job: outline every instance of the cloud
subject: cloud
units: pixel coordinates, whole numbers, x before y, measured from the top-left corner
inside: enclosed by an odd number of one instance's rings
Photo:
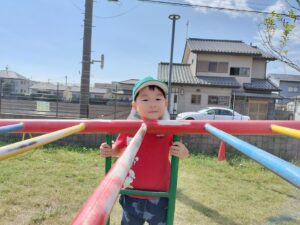
[[[288,11],[287,8],[287,7],[286,3],[281,0],[278,0],[276,3],[270,6],[265,9],[266,12],[270,12],[274,11],[278,13],[283,13]]]
[[[251,9],[247,3],[247,0],[229,0],[225,1],[221,0],[184,0],[188,3],[193,5],[197,5],[214,7],[225,8],[240,9],[247,10],[251,10]],[[245,13],[234,12],[232,11],[223,10],[222,12],[223,12],[230,15],[230,16],[237,17],[235,16],[245,15]],[[198,7],[200,8],[196,8],[196,10],[207,13],[206,12],[209,10],[206,8],[202,8]]]

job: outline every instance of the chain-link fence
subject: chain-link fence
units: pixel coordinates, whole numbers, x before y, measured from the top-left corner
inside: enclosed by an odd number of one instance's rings
[[[297,96],[289,98],[284,98],[276,102],[275,113],[276,119],[281,120],[300,120],[300,98],[297,98]]]

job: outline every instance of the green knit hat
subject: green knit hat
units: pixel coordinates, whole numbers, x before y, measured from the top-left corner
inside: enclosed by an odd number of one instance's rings
[[[148,76],[140,80],[134,85],[132,93],[132,99],[134,100],[137,94],[142,88],[152,85],[156,86],[160,88],[164,91],[164,92],[166,96],[168,92],[168,88],[165,83],[162,82],[150,76]]]

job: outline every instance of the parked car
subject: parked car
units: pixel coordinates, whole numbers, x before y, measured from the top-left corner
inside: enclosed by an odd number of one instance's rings
[[[219,107],[208,107],[195,112],[184,112],[177,115],[176,120],[250,120],[249,116],[242,115],[235,111],[230,109]]]

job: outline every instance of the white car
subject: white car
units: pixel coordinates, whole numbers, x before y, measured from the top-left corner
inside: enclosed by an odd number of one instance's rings
[[[208,107],[195,112],[184,112],[177,115],[176,120],[250,120],[249,116],[242,115],[235,111],[230,109],[218,107]]]

